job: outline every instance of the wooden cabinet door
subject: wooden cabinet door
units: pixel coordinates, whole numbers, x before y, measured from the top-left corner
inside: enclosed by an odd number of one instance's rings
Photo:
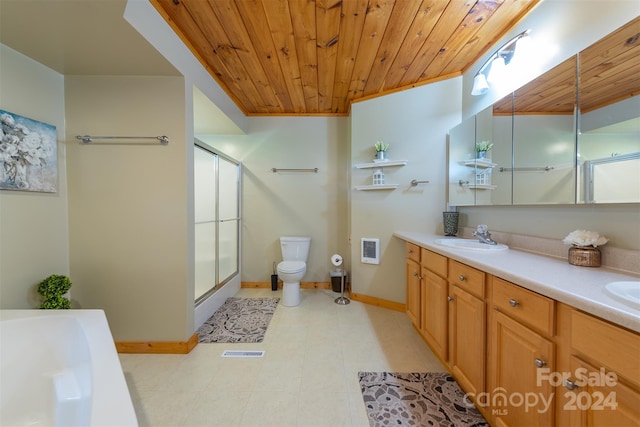
[[[412,259],[406,259],[406,311],[408,316],[416,327],[416,328],[421,329],[421,308],[422,300],[421,283],[422,279],[420,273],[421,268],[420,264]]]
[[[485,390],[486,352],[486,305],[484,301],[451,284],[449,291],[449,364],[451,370],[463,389],[468,392],[472,392],[474,396]]]
[[[491,376],[487,392],[492,414],[496,426],[539,426],[544,427],[553,425],[554,416],[553,387],[549,381],[538,381],[539,369],[543,368],[554,373],[555,348],[553,343],[525,326],[494,309],[491,318],[491,353],[490,368]],[[537,395],[536,405],[526,404],[533,401]]]
[[[447,361],[447,349],[448,303],[447,301],[448,289],[448,285],[446,280],[423,267],[422,270],[422,275],[424,282],[422,300],[422,328],[423,336],[430,346],[433,351],[439,356],[442,361]]]
[[[563,407],[558,410],[569,411],[570,426],[591,427],[628,426],[640,426],[640,393],[622,383],[619,379],[611,377],[606,378],[599,369],[572,355],[571,360],[571,377],[564,383],[562,387],[558,387],[558,392],[562,394]],[[605,369],[606,373],[611,373],[612,371]]]

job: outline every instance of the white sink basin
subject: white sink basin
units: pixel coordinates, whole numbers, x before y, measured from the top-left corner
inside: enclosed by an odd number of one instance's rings
[[[605,287],[609,292],[616,296],[634,304],[635,305],[640,307],[640,281],[619,281],[606,284]]]
[[[441,239],[436,239],[435,243],[442,245],[460,249],[467,249],[477,251],[487,252],[491,252],[502,251],[508,249],[508,246],[503,244],[489,245],[490,244],[481,243],[476,240],[456,238],[445,238]]]

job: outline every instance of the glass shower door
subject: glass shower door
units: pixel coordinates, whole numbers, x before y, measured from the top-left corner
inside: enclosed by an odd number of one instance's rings
[[[238,194],[239,196],[239,177],[238,175],[239,165],[223,157],[218,157],[219,185],[219,205],[218,240],[218,283],[224,283],[234,276],[238,271],[239,225],[240,216]]]
[[[239,273],[239,224],[240,220],[239,195],[240,164],[234,161],[196,145],[194,152],[195,251],[195,299],[196,303],[206,298]]]

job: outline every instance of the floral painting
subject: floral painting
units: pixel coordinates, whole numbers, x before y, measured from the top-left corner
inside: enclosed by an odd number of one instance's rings
[[[56,192],[57,180],[57,135],[55,126],[34,120],[6,111],[0,110],[0,189],[45,192]]]

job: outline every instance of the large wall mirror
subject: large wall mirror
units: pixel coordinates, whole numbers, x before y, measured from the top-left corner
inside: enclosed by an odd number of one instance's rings
[[[455,127],[450,130],[449,135],[449,140],[448,155],[449,159],[448,172],[449,181],[448,190],[448,204],[455,206],[471,206],[476,204],[476,193],[475,188],[470,185],[474,179],[474,164],[475,154],[474,145],[476,129],[476,115],[466,119]]]
[[[512,148],[513,132],[512,116],[513,112],[513,93],[504,98],[476,115],[477,126],[476,145],[491,143],[491,148],[485,156],[485,162],[479,161],[475,173],[476,181],[483,182],[487,185],[477,198],[478,205],[506,205],[511,204],[512,196],[512,177],[510,172],[512,161],[513,152]]]
[[[496,171],[510,169],[512,154],[512,109],[504,105],[511,105],[512,96],[510,93],[500,105],[509,110],[505,112],[496,110],[492,106],[465,120],[450,131],[449,140],[449,205],[457,206],[511,204],[512,196],[511,186],[512,182],[510,173],[500,173]],[[478,151],[482,144],[490,144],[491,148],[485,152]]]
[[[636,18],[623,27],[555,67],[474,116],[475,130],[470,127],[471,119],[465,120],[465,133],[451,131],[449,143],[450,149],[449,170],[458,172],[456,176],[450,175],[449,205],[528,205],[590,203],[640,203],[640,72],[640,18]],[[473,159],[475,142],[490,141],[493,145],[489,159],[482,161]],[[484,178],[487,186],[476,185]]]
[[[566,204],[575,202],[576,174],[575,170],[576,146],[576,57],[572,57],[565,61],[514,92],[513,113],[513,165],[512,169],[513,189],[512,204],[517,205],[540,204]]]
[[[640,16],[628,24],[579,53],[579,102],[580,108],[578,142],[578,203],[640,203]]]

